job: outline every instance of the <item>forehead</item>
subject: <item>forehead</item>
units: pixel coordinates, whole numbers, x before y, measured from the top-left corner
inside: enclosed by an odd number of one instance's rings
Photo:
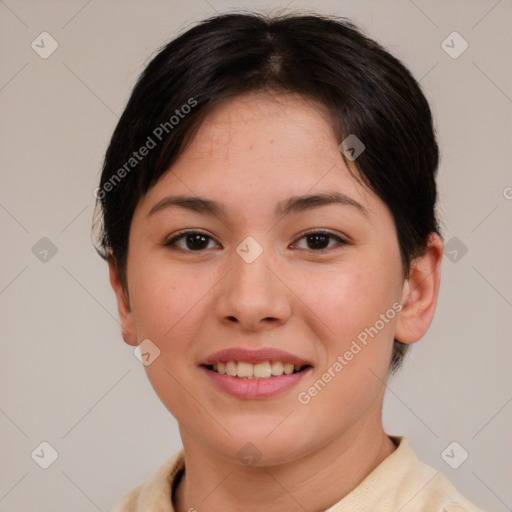
[[[169,193],[185,195],[207,197],[222,203],[243,206],[245,212],[271,202],[274,212],[276,205],[291,197],[322,192],[335,192],[342,193],[360,203],[365,203],[366,210],[372,210],[372,193],[354,178],[342,157],[330,114],[323,105],[295,94],[271,95],[264,93],[252,93],[227,100],[211,111],[187,147],[172,167],[148,193],[145,199],[146,212]]]
[[[333,129],[333,119],[324,105],[297,94],[272,94],[261,92],[252,92],[225,101],[213,109],[206,118],[189,148],[190,152],[213,152],[218,159],[225,155],[235,159],[238,149],[256,154],[263,144],[265,148],[265,154],[271,156],[276,152],[291,151],[298,156],[304,153],[311,153],[320,158],[332,161],[332,155],[326,152],[327,147],[334,149],[337,157],[339,143]]]

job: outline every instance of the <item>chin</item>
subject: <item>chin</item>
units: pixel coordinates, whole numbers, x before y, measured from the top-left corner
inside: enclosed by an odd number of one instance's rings
[[[231,456],[242,465],[256,467],[276,466],[289,463],[315,450],[314,442],[310,439],[303,439],[303,429],[283,429],[280,433],[276,431],[269,434],[270,430],[263,430],[254,424],[244,429],[240,429],[233,438],[223,437],[220,443],[218,439],[210,440],[211,446],[223,456]]]

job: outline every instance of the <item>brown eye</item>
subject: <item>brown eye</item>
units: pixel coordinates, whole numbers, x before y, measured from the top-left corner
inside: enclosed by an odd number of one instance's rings
[[[189,231],[181,233],[164,243],[164,247],[176,248],[184,251],[193,252],[197,252],[202,251],[208,248],[209,241],[214,241],[211,237],[201,232],[193,231]]]
[[[332,233],[324,231],[317,231],[304,234],[299,240],[306,239],[306,249],[311,250],[315,252],[319,252],[326,251],[334,247],[332,246],[329,247],[329,240],[335,240],[339,243],[336,245],[344,245],[347,243],[342,238]]]

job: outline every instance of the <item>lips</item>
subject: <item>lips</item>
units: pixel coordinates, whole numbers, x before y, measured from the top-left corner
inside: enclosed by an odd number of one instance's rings
[[[295,367],[312,366],[310,362],[293,354],[274,348],[264,348],[256,350],[251,350],[239,348],[232,348],[219,351],[209,356],[200,362],[200,366],[212,366],[221,363],[226,363],[230,361],[249,363],[255,365],[259,363],[272,362],[280,362],[284,364],[291,364]]]
[[[297,385],[312,369],[312,365],[305,359],[281,350],[272,348],[253,350],[234,348],[220,351],[209,356],[200,362],[200,367],[213,384],[219,389],[239,399],[267,399],[275,397]]]

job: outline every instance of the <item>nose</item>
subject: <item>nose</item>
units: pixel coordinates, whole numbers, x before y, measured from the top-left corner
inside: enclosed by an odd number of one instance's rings
[[[218,297],[216,309],[217,316],[222,323],[229,324],[237,324],[241,329],[249,331],[257,331],[276,327],[287,322],[290,316],[292,308],[291,302],[293,295],[282,279],[282,269],[277,269],[277,263],[265,249],[255,260],[245,259],[234,250],[231,256],[230,270],[218,288]]]

